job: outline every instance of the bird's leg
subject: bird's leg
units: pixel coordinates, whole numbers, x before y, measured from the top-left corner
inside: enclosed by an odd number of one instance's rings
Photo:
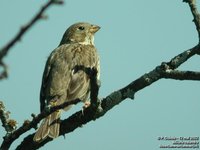
[[[91,104],[92,103],[88,100],[87,99],[84,103],[83,107],[82,108],[82,113],[84,116],[84,110],[90,106]]]
[[[50,107],[52,107],[56,106],[56,100],[54,99],[49,102]]]

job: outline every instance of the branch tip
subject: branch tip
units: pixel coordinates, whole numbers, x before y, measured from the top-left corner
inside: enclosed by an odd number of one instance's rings
[[[60,5],[64,4],[64,1],[62,0],[52,0],[54,4],[56,4]]]
[[[9,78],[8,77],[8,67],[4,62],[0,60],[0,67],[4,68],[3,69],[1,73],[0,74],[0,80],[3,79]]]
[[[42,14],[40,17],[40,19],[47,20],[48,19],[48,15]]]
[[[189,6],[192,13],[194,19],[193,20],[194,23],[196,27],[197,33],[198,31],[199,42],[200,44],[200,17],[198,16],[200,16],[197,9],[196,4],[196,0],[184,0],[182,1],[188,3]]]

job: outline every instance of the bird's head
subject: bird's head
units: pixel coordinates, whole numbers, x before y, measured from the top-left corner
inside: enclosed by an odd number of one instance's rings
[[[60,45],[70,43],[79,43],[85,45],[94,45],[94,35],[100,28],[99,26],[90,24],[88,23],[80,22],[82,23],[77,23],[72,25],[66,30],[60,43]]]

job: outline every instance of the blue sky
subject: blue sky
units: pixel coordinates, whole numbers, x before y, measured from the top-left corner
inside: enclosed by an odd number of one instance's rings
[[[66,0],[64,6],[53,6],[45,13],[49,16],[48,20],[40,21],[32,28],[25,35],[11,50],[5,61],[9,66],[9,78],[0,82],[0,99],[3,100],[6,107],[11,113],[11,117],[17,120],[20,127],[25,119],[31,119],[31,113],[39,113],[39,93],[42,75],[45,63],[48,56],[53,49],[57,47],[66,28],[76,22],[84,21],[100,25],[101,29],[96,35],[95,42],[101,58],[101,87],[99,97],[104,97],[116,90],[121,88],[139,77],[164,61],[168,61],[176,55],[196,45],[198,41],[198,37],[191,13],[187,4],[181,1],[157,0],[151,1],[137,0],[125,0],[111,1],[103,0],[99,1],[95,0]],[[125,150],[134,149],[142,150],[151,149],[158,150],[160,145],[165,143],[156,139],[160,136],[174,137],[186,136],[200,136],[200,121],[199,117],[200,111],[199,90],[200,86],[199,82],[193,81],[185,81],[165,80],[163,79],[144,89],[135,94],[135,101],[126,100],[106,114],[104,117],[89,123],[67,135],[65,139],[61,137],[46,145],[42,149],[46,150],[63,149],[85,149],[90,150],[94,149],[98,150],[105,149]],[[46,1],[24,0],[13,1],[9,0],[2,0],[0,7],[1,28],[0,29],[0,47],[13,37],[22,25],[29,21],[30,19]],[[199,57],[195,56],[180,67],[179,70],[190,70],[199,71]],[[82,103],[73,108],[68,112],[63,113],[62,118],[65,118],[82,107]],[[15,147],[25,135],[23,135],[19,140],[14,143],[11,149]],[[0,136],[2,137],[6,132],[0,127]],[[27,133],[34,133],[33,129]]]

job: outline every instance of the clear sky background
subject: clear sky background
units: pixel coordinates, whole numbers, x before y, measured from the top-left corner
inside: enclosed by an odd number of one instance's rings
[[[11,118],[16,119],[20,127],[25,119],[31,119],[31,113],[39,114],[39,93],[42,75],[45,63],[48,56],[53,49],[57,47],[65,30],[72,24],[76,22],[84,21],[99,25],[101,29],[96,35],[95,42],[101,58],[101,87],[99,96],[104,97],[114,91],[123,87],[143,74],[152,70],[163,61],[168,61],[176,55],[194,46],[198,43],[198,37],[191,13],[188,5],[179,0],[99,0],[66,0],[64,6],[53,6],[45,13],[49,16],[48,20],[37,22],[35,26],[28,31],[20,42],[15,45],[11,50],[5,61],[9,66],[9,78],[0,82],[0,100],[3,100],[7,110],[11,111]],[[67,135],[65,139],[62,136],[40,149],[46,150],[65,149],[75,150],[79,149],[88,150],[113,150],[135,150],[159,150],[159,145],[165,145],[167,142],[157,140],[159,136],[169,137],[190,136],[200,136],[200,120],[199,116],[200,112],[200,83],[196,81],[186,81],[164,80],[158,81],[152,85],[136,93],[134,101],[127,99],[110,111],[103,117],[84,126]],[[0,48],[13,37],[22,25],[29,21],[32,16],[38,11],[41,5],[47,1],[41,0],[19,0],[15,1],[7,0],[0,1]],[[195,56],[179,68],[181,70],[187,70],[200,71],[200,61],[199,57]],[[83,104],[79,104],[68,112],[63,113],[62,118],[66,118],[81,108]],[[17,141],[12,146],[12,150],[27,134],[25,134]],[[0,126],[0,136],[2,137],[5,133],[4,129]],[[34,129],[28,132],[28,134],[33,133]]]

